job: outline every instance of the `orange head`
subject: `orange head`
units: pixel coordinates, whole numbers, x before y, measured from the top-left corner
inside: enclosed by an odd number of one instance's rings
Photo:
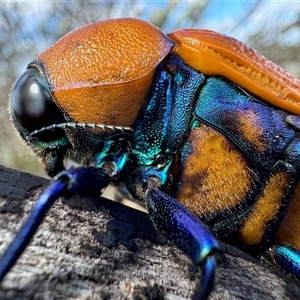
[[[64,117],[58,115],[60,111],[70,122],[97,123],[116,126],[131,126],[144,103],[148,91],[151,85],[156,67],[169,52],[173,46],[173,42],[168,38],[155,26],[142,20],[128,18],[97,22],[83,26],[69,33],[41,54],[29,65],[26,71],[15,84],[12,92],[11,103],[12,113],[19,124],[28,132],[63,121]],[[47,108],[52,107],[53,113]]]
[[[20,134],[38,156],[42,156],[46,172],[51,176],[63,169],[63,158],[66,154],[81,163],[87,163],[101,147],[102,140],[106,139],[106,134],[110,135],[117,131],[131,131],[131,127],[140,111],[146,104],[147,94],[151,86],[156,67],[172,49],[174,43],[152,24],[138,19],[116,19],[89,24],[81,27],[69,33],[41,54],[32,62],[28,65],[27,69],[14,85],[11,93],[10,106],[13,121]]]

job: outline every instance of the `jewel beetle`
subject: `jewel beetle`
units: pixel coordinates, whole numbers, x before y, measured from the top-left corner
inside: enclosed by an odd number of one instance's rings
[[[54,178],[53,182],[41,195],[27,220],[0,260],[0,279],[1,281],[27,246],[50,207],[59,196],[69,197],[75,193],[99,195],[109,183],[123,183],[133,196],[144,201],[150,218],[155,228],[183,251],[194,263],[202,266],[202,278],[193,299],[206,299],[212,290],[219,246],[216,238],[232,244],[256,256],[263,256],[296,280],[300,279],[300,206],[299,202],[300,144],[299,132],[300,126],[300,81],[244,44],[230,37],[207,30],[181,29],[166,35],[153,25],[142,20],[126,18],[92,23],[72,31],[32,61],[13,87],[10,99],[10,110],[15,127],[26,142],[42,160],[47,174]],[[80,165],[65,171],[64,160],[67,156]]]

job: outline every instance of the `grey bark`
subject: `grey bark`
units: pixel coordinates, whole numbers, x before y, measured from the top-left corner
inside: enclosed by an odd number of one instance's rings
[[[0,286],[0,299],[179,299],[190,299],[194,288],[200,279],[201,269],[194,267],[186,257],[154,230],[146,214],[123,205],[103,198],[93,199],[82,199],[75,197],[67,200],[59,199],[49,212],[30,245]],[[269,265],[263,264],[231,246],[223,245],[223,250],[218,256],[219,265],[217,270],[215,287],[210,299],[300,299],[300,286]],[[2,253],[28,215],[32,206],[43,189],[49,184],[48,180],[2,167],[0,167],[0,253]]]

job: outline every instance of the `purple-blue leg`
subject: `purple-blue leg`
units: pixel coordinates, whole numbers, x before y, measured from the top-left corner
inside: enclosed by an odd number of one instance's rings
[[[287,245],[278,244],[271,247],[268,251],[267,258],[270,260],[277,266],[286,274],[300,282],[300,251],[292,247]]]
[[[149,188],[146,193],[145,198],[149,216],[156,230],[166,237],[170,241],[176,245],[180,249],[197,265],[202,265],[202,283],[198,286],[193,298],[198,300],[203,299],[207,299],[212,290],[214,281],[214,276],[216,265],[215,253],[219,247],[218,243],[211,233],[208,230],[204,223],[201,222],[199,218],[194,215],[182,205],[173,198],[158,190]]]
[[[54,182],[42,193],[32,210],[31,213],[26,221],[22,226],[14,239],[10,244],[0,259],[0,283],[5,276],[14,265],[18,259],[30,242],[33,236],[42,222],[45,216],[55,201],[61,196],[66,196],[70,197],[76,193],[83,195],[91,195],[96,194],[100,195],[102,189],[106,187],[110,180],[108,175],[104,170],[91,167],[83,167],[79,168],[74,168],[60,173],[54,178]]]

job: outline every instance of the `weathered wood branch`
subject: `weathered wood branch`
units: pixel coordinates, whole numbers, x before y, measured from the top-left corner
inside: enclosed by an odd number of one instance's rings
[[[50,211],[32,242],[0,287],[0,299],[190,299],[194,288],[198,282],[200,273],[181,252],[171,245],[154,230],[146,214],[112,201],[101,198],[97,199],[82,199],[75,197],[68,200],[59,200]],[[215,288],[210,299],[300,299],[300,287],[271,266],[266,265],[229,246],[224,246],[224,252],[219,255],[219,266],[217,271]],[[28,215],[31,208],[41,191],[49,182],[48,180],[5,168],[0,166],[0,253],[2,253]]]

